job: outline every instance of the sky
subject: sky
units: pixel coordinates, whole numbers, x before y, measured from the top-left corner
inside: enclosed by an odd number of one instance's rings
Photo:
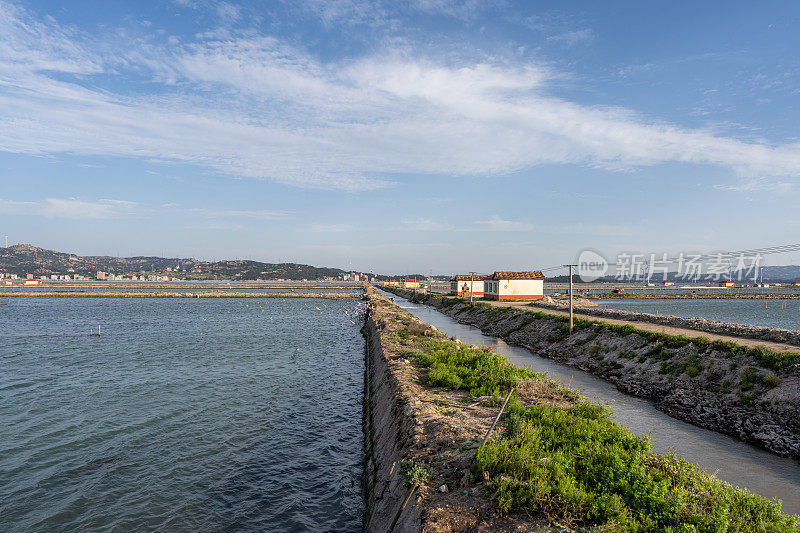
[[[684,253],[743,249],[800,242],[800,132],[800,6],[794,2],[607,2],[432,0],[159,1],[85,0],[80,2],[0,0],[0,238],[86,255],[140,255],[297,262],[374,272],[454,273],[546,268],[574,261],[583,250],[592,249],[611,259],[621,253]],[[769,257],[767,264],[800,264],[798,253]]]

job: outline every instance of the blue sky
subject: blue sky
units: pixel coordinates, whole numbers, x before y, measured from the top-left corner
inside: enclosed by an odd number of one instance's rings
[[[800,7],[792,2],[666,2],[537,2],[300,0],[291,2],[171,1],[0,2],[0,238],[84,254],[157,255],[292,261],[373,271],[443,273],[548,267],[574,260],[580,251],[591,247],[612,259],[619,252],[672,253],[729,250],[797,242],[800,231],[797,182],[800,175],[800,54]],[[800,255],[769,258],[771,264],[800,263]]]

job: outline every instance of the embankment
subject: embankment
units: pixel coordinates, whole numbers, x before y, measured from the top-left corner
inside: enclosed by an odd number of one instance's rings
[[[430,327],[382,295],[372,295],[363,332],[367,339],[364,414],[366,457],[364,479],[367,504],[365,531],[451,532],[460,531],[642,531],[646,530],[717,531],[719,524],[728,524],[731,531],[800,531],[800,518],[782,515],[779,504],[728,485],[674,456],[655,454],[648,440],[639,438],[609,418],[605,409],[547,376],[515,366],[488,348],[465,345]],[[505,397],[507,404],[498,432],[490,431]]]
[[[367,504],[365,532],[464,531],[504,531],[507,523],[541,525],[542,520],[507,520],[492,512],[491,502],[482,496],[484,485],[470,480],[470,468],[477,444],[490,426],[498,407],[468,402],[466,393],[424,387],[425,372],[409,355],[416,341],[449,340],[446,336],[399,308],[387,298],[377,295],[371,297],[364,330],[367,341],[365,380],[364,420],[366,455],[364,482]]]
[[[647,322],[662,325],[759,340],[790,344],[800,347],[800,331],[761,326],[739,324],[705,319],[697,317],[679,317],[667,315],[660,315],[591,306],[576,306],[576,310],[582,314],[596,316],[602,318],[608,318],[639,322]],[[564,310],[568,309],[568,301],[564,300],[545,299],[536,303],[536,307],[547,309]]]
[[[674,417],[708,429],[727,434],[785,457],[800,459],[800,356],[744,347],[728,342],[711,341],[704,337],[688,338],[637,330],[633,325],[619,326],[593,320],[575,320],[575,334],[569,336],[565,317],[531,309],[490,306],[482,303],[470,304],[459,299],[397,291],[399,295],[433,306],[445,314],[513,344],[523,346],[540,355],[591,373],[613,383],[622,391],[652,401],[656,407]]]

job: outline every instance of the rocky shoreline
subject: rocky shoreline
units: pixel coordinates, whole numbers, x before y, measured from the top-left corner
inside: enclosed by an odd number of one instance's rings
[[[782,456],[800,459],[800,363],[776,370],[767,367],[745,350],[734,351],[714,344],[700,345],[691,342],[660,340],[632,328],[605,328],[601,323],[585,324],[569,337],[563,317],[530,310],[495,307],[484,304],[471,305],[461,300],[430,295],[416,295],[409,291],[395,291],[398,295],[432,306],[460,322],[472,325],[493,336],[499,337],[512,344],[523,346],[540,355],[580,369],[612,382],[622,391],[652,401],[657,408],[677,418],[704,428],[727,434]]]

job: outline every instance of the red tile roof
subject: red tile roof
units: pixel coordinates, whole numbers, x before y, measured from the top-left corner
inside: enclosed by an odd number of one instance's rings
[[[477,274],[473,276],[471,275],[455,275],[451,281],[482,281],[487,280],[488,276],[480,274],[480,275]]]
[[[496,271],[486,279],[497,280],[544,280],[545,278],[541,271]]]

